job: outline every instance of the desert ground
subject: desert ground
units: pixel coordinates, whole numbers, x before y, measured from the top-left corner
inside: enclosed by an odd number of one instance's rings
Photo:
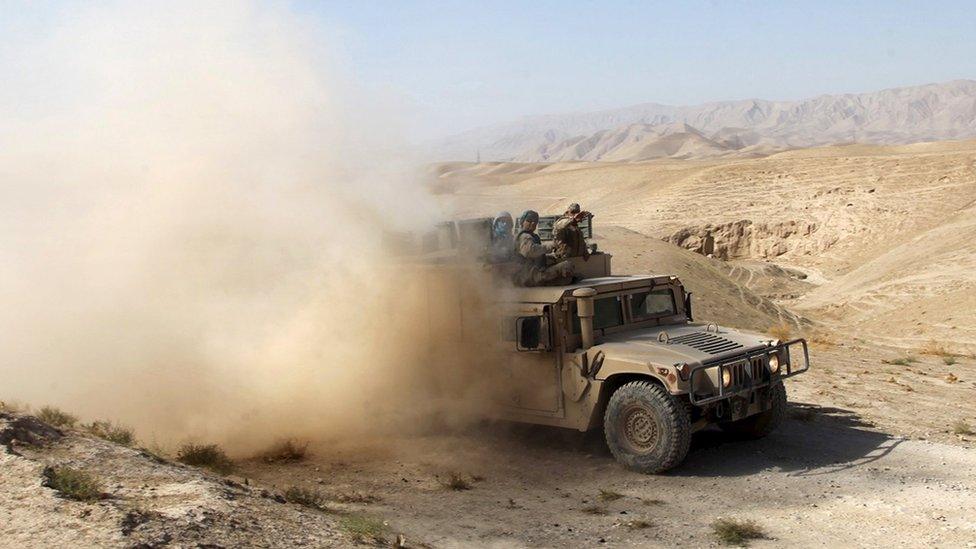
[[[696,317],[729,326],[809,339],[812,370],[787,382],[791,408],[788,421],[772,436],[758,441],[736,440],[715,429],[696,433],[686,463],[657,477],[628,472],[615,463],[597,434],[494,423],[363,437],[358,440],[310,440],[305,455],[286,461],[236,455],[234,472],[222,475],[175,462],[171,448],[150,453],[107,442],[74,428],[55,429],[8,410],[0,423],[0,545],[26,547],[85,545],[158,547],[343,546],[384,542],[414,547],[719,546],[711,526],[719,517],[755,521],[766,533],[753,547],[976,547],[976,252],[976,141],[890,146],[849,145],[787,151],[759,158],[666,159],[626,163],[445,163],[431,168],[429,186],[461,218],[529,208],[555,214],[574,201],[595,214],[596,244],[611,255],[617,273],[676,273],[696,296]],[[101,476],[105,496],[89,503],[67,500],[42,485],[45,468],[65,463]],[[321,496],[312,506],[295,503],[285,495],[296,487]],[[372,517],[383,525],[364,534],[349,517]],[[716,240],[712,258],[697,252],[706,233]]]

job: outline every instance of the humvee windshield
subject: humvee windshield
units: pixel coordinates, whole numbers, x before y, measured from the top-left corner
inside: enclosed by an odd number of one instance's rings
[[[631,308],[632,316],[635,320],[651,318],[676,314],[676,310],[673,293],[670,288],[654,289],[649,292],[645,292],[634,294],[631,301]]]
[[[594,317],[593,319],[594,329],[603,329],[618,326],[624,323],[623,316],[622,298],[619,296],[612,296],[594,300]],[[581,330],[580,325],[580,321],[574,304],[573,311],[573,334],[579,334]]]
[[[611,328],[625,324],[624,308],[629,302],[631,322],[640,322],[656,318],[668,317],[677,314],[677,310],[674,298],[674,293],[671,287],[663,287],[622,295],[602,297],[594,300],[594,314],[593,323],[596,330]],[[574,334],[580,334],[580,322],[574,302],[572,309],[572,328]]]

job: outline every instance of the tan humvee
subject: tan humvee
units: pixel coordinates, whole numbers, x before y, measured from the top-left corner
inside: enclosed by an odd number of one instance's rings
[[[687,453],[692,433],[711,424],[750,437],[762,437],[780,425],[786,413],[786,395],[782,381],[809,369],[806,340],[777,341],[770,337],[692,321],[692,298],[675,275],[611,275],[611,255],[597,251],[588,261],[573,259],[583,280],[567,286],[516,288],[502,284],[492,290],[501,326],[497,344],[506,352],[495,356],[506,380],[495,414],[503,419],[577,429],[583,431],[603,427],[607,444],[617,460],[629,468],[650,474],[680,465]],[[454,234],[449,243],[461,256],[476,257],[482,248],[465,241],[465,234],[481,235],[491,220],[475,220],[455,223],[453,231],[439,227],[440,234]],[[441,261],[436,270],[441,278],[452,269]],[[450,308],[456,305],[439,293],[437,303]],[[457,339],[465,339],[464,330],[458,327]],[[456,315],[456,324],[463,323],[464,314]],[[505,272],[504,266],[493,265],[498,272]],[[592,236],[592,222],[586,228]]]

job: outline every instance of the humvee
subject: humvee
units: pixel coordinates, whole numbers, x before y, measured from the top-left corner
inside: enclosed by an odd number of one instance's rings
[[[712,425],[746,437],[763,437],[775,429],[785,417],[787,402],[783,381],[809,369],[808,345],[804,339],[784,340],[693,320],[692,297],[677,276],[669,274],[611,275],[611,255],[597,250],[587,260],[573,258],[580,281],[564,286],[509,287],[495,293],[502,326],[498,338],[507,349],[498,366],[508,374],[503,398],[494,414],[502,419],[588,431],[602,427],[609,450],[627,468],[646,473],[658,473],[679,465],[687,454],[692,433]],[[491,219],[478,219],[444,223],[423,239],[423,251],[443,265],[444,251],[484,262],[491,237]],[[505,265],[494,264],[489,266],[504,279]],[[584,223],[584,235],[592,237],[592,219]],[[540,227],[550,227],[555,216],[542,217]],[[541,230],[541,238],[551,238],[549,231]]]

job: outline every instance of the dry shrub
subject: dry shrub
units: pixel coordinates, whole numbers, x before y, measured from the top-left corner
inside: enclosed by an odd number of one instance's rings
[[[624,497],[624,495],[618,492],[610,490],[606,490],[600,489],[598,497],[601,501],[607,502],[614,501],[620,499]]]
[[[953,423],[952,428],[953,433],[957,435],[970,436],[976,435],[976,433],[973,429],[969,424],[962,420],[958,420]]]
[[[74,427],[78,420],[77,417],[52,406],[43,406],[37,414],[38,419],[55,427],[68,428]]]
[[[204,445],[199,445],[191,443],[187,443],[180,448],[176,457],[177,461],[188,465],[207,468],[219,474],[228,474],[234,470],[234,463],[220,447],[214,444]]]
[[[825,349],[834,347],[837,345],[837,341],[829,334],[825,332],[817,332],[810,335],[808,339],[808,342],[812,348],[821,349]]]
[[[55,490],[65,497],[79,501],[91,502],[102,498],[101,483],[92,475],[83,471],[67,467],[47,467],[43,473],[45,478],[43,485]]]
[[[942,359],[943,363],[949,366],[954,365],[958,362],[954,356],[943,356]]]
[[[946,357],[951,356],[955,355],[945,347],[945,345],[935,340],[931,340],[920,347],[918,351],[920,354]]]
[[[308,489],[296,486],[291,486],[285,491],[284,496],[285,500],[289,503],[297,504],[313,508],[319,510],[326,510],[326,498],[318,491],[312,489]]]
[[[625,527],[631,530],[636,530],[645,529],[654,525],[652,523],[643,519],[635,519],[622,523]]]
[[[381,497],[372,494],[352,493],[343,493],[334,496],[333,500],[341,503],[364,504],[374,503],[380,501]]]
[[[713,535],[723,544],[730,545],[746,546],[749,540],[760,539],[767,539],[767,534],[756,522],[749,520],[719,519],[712,524]]]
[[[793,333],[792,326],[782,321],[781,323],[770,327],[767,331],[769,335],[779,340],[784,341],[790,340]]]
[[[85,430],[98,437],[120,445],[131,446],[135,440],[133,432],[131,428],[118,424],[114,424],[109,421],[96,420],[89,424],[84,426]]]
[[[587,514],[594,515],[607,515],[608,513],[607,509],[601,506],[593,505],[594,506],[589,506],[582,509],[582,512]]]
[[[342,518],[339,523],[340,528],[356,542],[365,543],[386,544],[386,538],[389,528],[383,520],[375,518],[358,515],[350,515]]]
[[[263,453],[259,456],[262,460],[268,463],[295,462],[304,460],[307,455],[308,441],[300,441],[293,439],[288,439],[277,443]]]
[[[448,480],[443,483],[443,487],[456,491],[470,490],[472,486],[471,482],[466,479],[461,475],[457,473],[450,473]]]

